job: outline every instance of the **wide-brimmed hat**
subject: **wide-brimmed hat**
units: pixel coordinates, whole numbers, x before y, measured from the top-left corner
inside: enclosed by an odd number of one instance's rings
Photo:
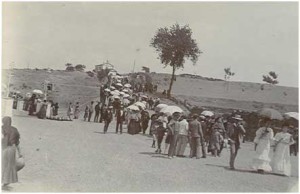
[[[241,116],[242,115],[235,115],[235,116],[231,118],[241,121],[243,120]]]

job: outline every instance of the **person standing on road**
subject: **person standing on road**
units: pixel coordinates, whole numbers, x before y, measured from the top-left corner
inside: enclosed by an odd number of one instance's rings
[[[123,127],[123,123],[125,120],[125,111],[123,110],[123,106],[121,106],[119,110],[118,108],[116,111],[116,135],[118,132],[119,126],[120,128],[120,134],[122,134]]]
[[[80,109],[79,102],[77,102],[75,106],[74,113],[74,119],[78,119],[79,117],[80,110],[79,107]]]
[[[98,122],[100,110],[100,103],[99,101],[95,107],[95,111],[94,122]]]
[[[15,183],[18,182],[17,169],[16,159],[16,155],[19,155],[19,157],[22,157],[21,152],[20,154],[19,143],[20,135],[17,129],[11,125],[12,122],[11,117],[4,117],[2,120],[3,123],[2,128],[2,185],[3,183],[2,188],[3,189],[11,183]]]
[[[71,119],[71,115],[73,114],[73,108],[72,103],[69,103],[67,113],[68,118]]]
[[[277,174],[281,174],[287,176],[291,176],[291,171],[290,152],[290,145],[294,144],[296,142],[293,140],[293,136],[289,133],[288,134],[289,129],[289,125],[288,123],[284,123],[282,127],[282,132],[277,133],[274,138],[275,143],[274,148],[274,153],[272,163],[271,161],[272,167],[272,171]]]
[[[104,116],[104,123],[105,121],[104,130],[104,134],[107,132],[109,125],[112,120],[113,116],[112,109],[114,107],[110,106],[109,106],[107,110],[105,110],[104,114],[103,118]]]
[[[199,159],[200,157],[200,144],[202,148],[202,158],[206,158],[206,153],[205,149],[204,136],[202,131],[202,127],[201,123],[196,119],[198,119],[198,115],[193,115],[193,119],[189,124],[190,143],[191,150],[190,153],[190,158],[196,157],[196,159]]]
[[[270,160],[269,155],[271,143],[273,140],[273,132],[272,128],[270,128],[271,123],[271,119],[265,117],[262,121],[262,127],[259,128],[256,132],[256,136],[254,140],[255,146],[254,148],[256,153],[255,154],[252,165],[252,168],[263,174],[267,171],[268,172],[272,171],[272,169],[270,165]]]
[[[230,146],[230,159],[229,166],[230,164],[230,169],[235,169],[234,163],[239,149],[240,149],[240,136],[246,133],[246,132],[241,122],[243,120],[240,115],[235,115],[234,117],[230,118],[228,118],[227,125],[227,132],[228,142]]]
[[[141,125],[143,132],[144,135],[148,127],[149,123],[150,117],[148,112],[144,110],[142,110],[141,115]]]
[[[183,157],[184,157],[184,153],[188,142],[188,136],[189,124],[186,119],[186,116],[182,115],[179,121],[179,127],[178,136],[176,144],[176,156]]]
[[[90,121],[90,120],[94,111],[93,103],[95,102],[91,101],[91,103],[89,107],[88,121],[89,123]]]
[[[171,116],[173,116],[172,120],[169,122],[168,127],[168,133],[170,137],[170,144],[168,152],[168,156],[169,158],[173,158],[175,154],[176,150],[176,145],[179,129],[179,123],[178,119],[180,118],[180,113],[176,112]]]

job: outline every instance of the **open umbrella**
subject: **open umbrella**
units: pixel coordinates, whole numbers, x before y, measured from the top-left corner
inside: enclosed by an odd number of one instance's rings
[[[35,89],[34,88],[33,93],[38,94],[43,94],[43,92],[41,90]]]
[[[127,99],[125,99],[124,98],[123,103],[127,105],[128,104],[131,102]]]
[[[209,116],[210,117],[214,115],[215,114],[211,111],[204,111],[200,114],[204,116]]]
[[[113,98],[116,99],[120,99],[120,97],[116,95],[114,95]]]
[[[115,90],[116,88],[113,86],[110,87],[111,90]]]
[[[121,83],[117,83],[116,85],[122,87],[123,85]]]
[[[162,109],[168,106],[167,104],[158,104],[155,108],[154,110],[158,112]]]
[[[147,100],[148,96],[144,95],[140,96],[143,98],[146,98]]]
[[[182,113],[183,111],[180,107],[176,106],[168,106],[164,108],[159,111],[165,113],[170,113],[171,115],[176,112]]]
[[[109,90],[111,89],[107,88],[105,89],[104,90],[104,91],[109,92],[111,91]]]
[[[284,117],[287,118],[293,118],[297,120],[299,120],[299,113],[295,112],[286,112],[288,113],[284,113]]]
[[[130,96],[130,95],[125,93],[123,96],[125,98],[131,97]]]
[[[121,91],[121,92],[118,93],[123,96],[125,95],[125,93]]]
[[[139,107],[134,105],[131,105],[127,107],[128,109],[138,111],[140,110]]]
[[[113,71],[110,71],[108,74],[108,76],[116,75],[117,73]]]
[[[143,109],[147,108],[146,107],[146,105],[144,103],[140,102],[136,102],[134,105],[141,107]]]
[[[131,85],[127,83],[127,84],[124,85],[124,87],[129,88],[131,87]]]
[[[128,93],[128,90],[126,89],[121,90],[126,93]]]
[[[117,82],[118,84],[122,82],[121,81],[120,79],[117,79]]]
[[[260,116],[269,118],[270,119],[278,120],[282,120],[283,118],[281,114],[281,113],[274,109],[268,108],[264,108],[258,112]]]

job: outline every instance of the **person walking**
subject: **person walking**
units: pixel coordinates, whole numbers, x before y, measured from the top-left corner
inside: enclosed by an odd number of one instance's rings
[[[183,157],[184,157],[184,153],[188,142],[189,141],[188,136],[189,124],[186,119],[186,115],[185,117],[184,115],[180,117],[179,122],[179,128],[177,140],[176,145],[176,156]]]
[[[204,137],[201,124],[198,120],[198,115],[193,115],[192,119],[193,119],[189,124],[190,145],[191,149],[190,154],[190,158],[196,157],[196,159],[199,159],[200,157],[200,146],[201,144],[202,152],[202,158],[206,158],[206,154],[205,147]]]
[[[224,126],[219,115],[218,114],[215,118],[214,123],[211,128],[211,137],[210,142],[212,154],[214,157],[219,156],[220,156],[221,150],[221,145],[223,142],[222,137],[220,132],[223,131],[225,131]]]
[[[296,142],[293,140],[293,136],[289,133],[288,134],[289,128],[289,124],[285,122],[282,127],[282,131],[276,134],[274,138],[274,143],[275,141],[274,148],[274,152],[272,162],[271,161],[272,166],[272,170],[274,173],[283,175],[287,176],[291,176],[291,171],[290,152],[290,145],[294,144]]]
[[[88,122],[90,122],[92,115],[94,111],[94,108],[93,103],[95,102],[91,101],[91,103],[89,107],[89,108],[88,112],[89,110],[88,115]]]
[[[103,116],[106,109],[106,105],[104,104],[102,104],[100,111],[100,118],[99,122],[102,123],[103,120]]]
[[[19,157],[22,157],[19,146],[20,141],[20,135],[16,127],[11,126],[12,122],[12,121],[11,117],[4,117],[2,120],[3,125],[2,126],[2,185],[3,183],[2,188],[5,189],[9,184],[18,182],[17,168],[16,159],[16,155],[19,155]]]
[[[99,101],[95,107],[95,111],[94,122],[98,122],[99,118],[100,108],[100,103]]]
[[[228,142],[230,146],[230,162],[229,160],[230,169],[234,170],[235,168],[235,160],[238,153],[238,151],[240,148],[240,136],[246,133],[246,131],[241,123],[242,119],[243,120],[240,115],[236,115],[233,117],[228,119],[226,128],[227,130],[227,134]]]
[[[47,104],[46,100],[44,100],[41,105],[41,107],[38,113],[37,112],[37,117],[40,119],[45,119],[46,118]]]
[[[254,140],[255,148],[254,146],[255,151],[255,155],[253,159],[252,168],[260,173],[268,172],[272,171],[272,169],[270,165],[270,160],[269,155],[271,143],[273,139],[273,132],[272,128],[270,128],[271,123],[271,119],[267,118],[265,118],[261,121],[263,126],[259,128],[256,132],[256,136]]]
[[[71,115],[73,114],[73,107],[71,102],[70,102],[68,107],[67,114],[68,118],[71,119]]]
[[[116,111],[116,135],[118,132],[119,126],[120,128],[120,134],[122,134],[123,128],[123,123],[125,120],[125,111],[123,110],[123,106],[121,106],[119,110],[118,108]]]
[[[104,130],[104,134],[107,133],[108,128],[111,121],[112,121],[113,115],[112,111],[113,107],[111,106],[109,106],[107,110],[105,110],[104,114],[103,118],[104,116],[104,123],[105,121]]]

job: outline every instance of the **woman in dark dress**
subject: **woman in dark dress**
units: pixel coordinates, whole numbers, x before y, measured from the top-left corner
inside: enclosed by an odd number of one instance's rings
[[[44,100],[40,109],[38,113],[37,112],[37,117],[40,119],[45,119],[46,117],[47,104],[46,100]]]
[[[133,111],[129,117],[128,132],[128,134],[134,135],[135,134],[139,134],[137,133],[141,132],[141,128],[140,121],[141,119],[139,115],[138,111],[135,111],[134,113]]]
[[[29,107],[29,115],[34,115],[32,114],[36,111],[35,104],[36,96],[37,95],[33,94],[28,101]]]

